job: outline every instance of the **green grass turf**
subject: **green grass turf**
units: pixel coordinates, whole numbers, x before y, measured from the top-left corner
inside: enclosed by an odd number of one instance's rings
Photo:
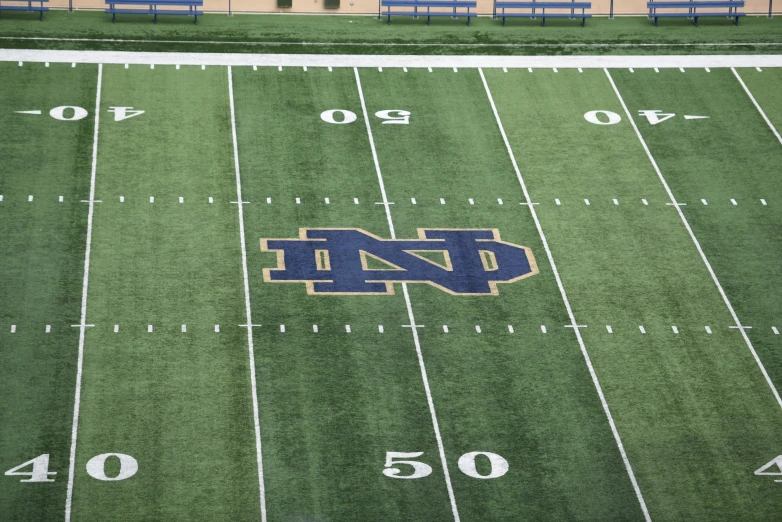
[[[104,66],[95,207],[86,336],[73,508],[73,520],[258,520],[260,510],[247,338],[237,205],[227,68]],[[602,70],[484,71],[542,226],[591,358],[653,520],[775,520],[781,507],[773,480],[752,473],[780,453],[780,410],[709,275]],[[390,235],[353,69],[233,68],[233,79],[251,305],[254,339],[268,520],[448,520],[453,518],[426,394],[401,285],[389,296],[308,296],[303,283],[265,283],[260,269],[276,266],[276,255],[259,251],[260,238],[296,238],[301,227],[359,227],[387,239]],[[428,285],[408,284],[428,379],[461,520],[642,520],[641,510],[573,330],[548,259],[513,168],[477,70],[360,70],[360,78],[397,238],[416,238],[418,228],[498,228],[504,240],[531,247],[541,272],[486,297],[455,297]],[[4,471],[45,452],[51,454],[55,483],[27,484],[2,476],[0,518],[56,519],[64,512],[78,329],[87,209],[92,139],[96,66],[5,65],[1,72],[15,85],[0,117],[4,157],[0,180],[3,244],[0,348],[5,405],[0,411],[0,466]],[[729,70],[611,71],[632,115],[650,107],[679,115],[656,126],[635,120],[701,244],[773,379],[779,384],[779,300],[776,296],[779,186],[774,179],[782,148]],[[100,482],[86,473],[89,458],[110,451],[134,456],[140,471],[127,481]],[[470,450],[496,452],[509,462],[509,472],[499,479],[479,480],[461,473],[456,461]],[[380,473],[388,451],[421,452],[434,473],[419,480],[395,480]],[[773,121],[780,117],[779,70],[739,71]],[[45,116],[49,108],[67,103],[88,108],[90,118],[62,123]],[[596,126],[584,120],[585,111],[612,110],[623,117],[617,126]],[[391,109],[411,111],[411,125],[382,125],[374,112]],[[358,121],[336,126],[319,118],[329,108],[353,111]],[[130,105],[146,114],[116,123],[107,109]],[[712,119],[683,121],[682,114],[708,114]],[[40,107],[42,117],[12,114]]]
[[[43,64],[20,69],[16,64],[0,63],[4,97],[0,101],[0,125],[2,160],[0,170],[0,275],[0,397],[0,443],[3,472],[42,453],[51,453],[50,465],[58,473],[56,483],[24,484],[9,476],[0,489],[1,519],[20,520],[33,514],[39,519],[56,519],[62,511],[67,472],[70,441],[68,426],[72,419],[78,330],[69,325],[79,323],[83,274],[87,205],[78,201],[89,198],[89,177],[93,129],[93,118],[72,122],[60,122],[48,117],[49,109],[65,104],[88,107],[94,106],[97,66],[72,67],[55,64],[44,70]],[[45,116],[20,116],[12,111],[43,109]],[[52,325],[51,333],[45,334],[45,325]],[[10,325],[16,325],[16,333],[10,334]],[[34,202],[26,201],[32,193]]]
[[[585,29],[572,20],[549,20],[544,28],[538,21],[511,19],[505,27],[489,17],[477,18],[468,28],[462,20],[439,18],[426,27],[425,20],[397,16],[390,25],[372,16],[236,15],[206,14],[195,26],[188,17],[163,17],[154,25],[147,16],[120,15],[117,23],[112,24],[110,16],[100,12],[79,12],[51,11],[41,24],[28,13],[3,13],[0,36],[120,40],[120,42],[0,40],[0,46],[8,48],[89,49],[145,51],[289,53],[329,54],[623,54],[774,53],[782,43],[782,19],[757,16],[745,17],[738,28],[723,18],[702,19],[697,29],[686,19],[663,20],[657,28],[646,17],[596,18],[589,20]],[[776,46],[725,46],[732,43],[770,43]],[[717,42],[721,45],[701,45],[693,47],[676,47],[681,44],[707,44]],[[634,44],[655,44],[659,47],[635,47]],[[578,44],[600,44],[600,47],[578,47]],[[121,40],[142,40],[137,42],[125,42]]]

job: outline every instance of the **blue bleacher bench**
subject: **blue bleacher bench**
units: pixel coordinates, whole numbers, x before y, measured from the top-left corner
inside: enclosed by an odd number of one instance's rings
[[[136,14],[153,15],[153,20],[156,24],[158,15],[179,15],[194,16],[194,23],[197,23],[198,16],[203,15],[203,11],[196,9],[203,6],[203,0],[104,0],[109,7],[104,13],[112,14],[112,22],[116,22],[116,14]],[[117,5],[147,6],[147,9],[137,8],[118,8]],[[189,9],[167,9],[164,7],[186,7]],[[163,9],[158,8],[163,5]]]
[[[476,17],[477,13],[469,10],[477,8],[477,2],[468,0],[382,0],[381,5],[388,10],[378,13],[388,17],[388,22],[390,25],[392,15],[399,16],[412,16],[416,18],[419,16],[427,16],[427,25],[430,25],[430,18],[438,16],[446,16],[455,18],[461,16],[467,17],[467,25],[470,25],[471,17]],[[431,11],[431,8],[448,8],[453,11]],[[411,10],[391,11],[395,7],[404,8],[414,8]],[[466,8],[466,12],[461,10]]]
[[[14,11],[39,12],[39,19],[43,21],[43,13],[49,10],[49,8],[43,6],[44,2],[48,2],[50,0],[0,0],[0,15],[3,10]],[[41,5],[33,5],[34,3]]]
[[[649,10],[649,18],[653,20],[656,27],[658,24],[658,18],[690,18],[697,27],[699,17],[724,17],[733,18],[735,25],[739,25],[739,17],[745,16],[745,13],[738,11],[738,8],[743,8],[746,3],[742,0],[727,0],[717,1],[692,0],[688,1],[653,1],[646,3]],[[666,12],[667,9],[688,9],[688,12]],[[721,9],[721,11],[708,11],[711,9]]]
[[[563,1],[528,1],[524,2],[512,1],[501,1],[495,0],[494,5],[494,18],[502,17],[502,25],[505,25],[506,17],[537,18],[542,18],[542,25],[545,26],[546,18],[558,18],[581,19],[581,26],[585,25],[586,18],[591,18],[591,14],[586,13],[586,9],[591,9],[591,2]],[[523,9],[523,12],[513,11],[507,13],[506,9]],[[550,12],[550,10],[562,11],[563,10],[568,10],[571,12]],[[581,9],[581,14],[575,11]],[[502,10],[498,14],[498,9]]]

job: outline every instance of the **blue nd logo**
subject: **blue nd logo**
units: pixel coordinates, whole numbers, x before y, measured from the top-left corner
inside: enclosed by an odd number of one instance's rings
[[[340,294],[394,295],[394,283],[427,283],[453,295],[498,295],[497,284],[514,282],[539,273],[532,252],[526,247],[501,241],[498,229],[418,229],[419,239],[403,240],[386,240],[360,229],[318,229],[300,228],[298,239],[261,239],[261,251],[277,252],[277,268],[263,270],[265,282],[297,282],[306,284],[308,294],[317,295]]]

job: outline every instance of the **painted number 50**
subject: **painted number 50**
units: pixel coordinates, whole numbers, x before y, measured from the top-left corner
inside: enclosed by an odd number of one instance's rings
[[[509,465],[506,459],[496,453],[476,451],[463,454],[458,461],[458,468],[466,475],[478,479],[492,479],[501,477],[508,472]],[[414,452],[410,453],[400,452],[387,452],[385,466],[381,473],[388,477],[402,479],[412,479],[423,478],[430,475],[433,470],[430,465],[416,460],[409,460],[423,456],[423,452]],[[487,458],[489,465],[489,472],[484,475],[479,472],[476,465],[476,459],[480,456]],[[400,470],[399,464],[404,467]]]

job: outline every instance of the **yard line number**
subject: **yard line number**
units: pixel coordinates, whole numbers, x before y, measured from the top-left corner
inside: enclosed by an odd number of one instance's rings
[[[463,454],[458,461],[458,468],[466,475],[478,479],[491,479],[498,478],[506,474],[509,468],[508,461],[498,454],[489,452],[476,451]],[[400,479],[417,479],[429,476],[433,471],[431,466],[421,461],[411,460],[422,456],[424,452],[386,452],[385,468],[381,471],[385,476]],[[482,456],[489,460],[490,472],[483,474],[478,471],[476,464],[477,456]],[[401,465],[412,467],[405,469],[395,467]]]
[[[357,115],[352,111],[340,109],[332,109],[321,113],[320,118],[325,122],[339,125],[352,123],[357,120]],[[376,117],[382,120],[382,124],[401,124],[406,125],[410,123],[411,112],[404,110],[383,110],[375,113]]]
[[[87,474],[96,479],[103,481],[118,481],[130,478],[138,472],[138,462],[131,456],[119,453],[104,453],[91,458],[86,465]],[[20,482],[54,482],[55,478],[48,478],[58,473],[49,471],[49,454],[42,454],[37,457],[5,471],[4,476],[25,476],[30,478],[20,480]],[[106,472],[106,461],[110,458],[116,458],[119,462],[119,470],[115,476],[108,476]],[[28,467],[29,471],[21,471]]]
[[[89,114],[88,110],[82,107],[76,106],[59,106],[49,110],[49,115],[56,120],[65,121],[78,121],[86,118]],[[114,114],[114,121],[122,121],[128,119],[144,114],[144,110],[136,110],[132,107],[109,107],[108,112]],[[22,114],[32,114],[41,115],[41,110],[35,111],[15,111]]]

